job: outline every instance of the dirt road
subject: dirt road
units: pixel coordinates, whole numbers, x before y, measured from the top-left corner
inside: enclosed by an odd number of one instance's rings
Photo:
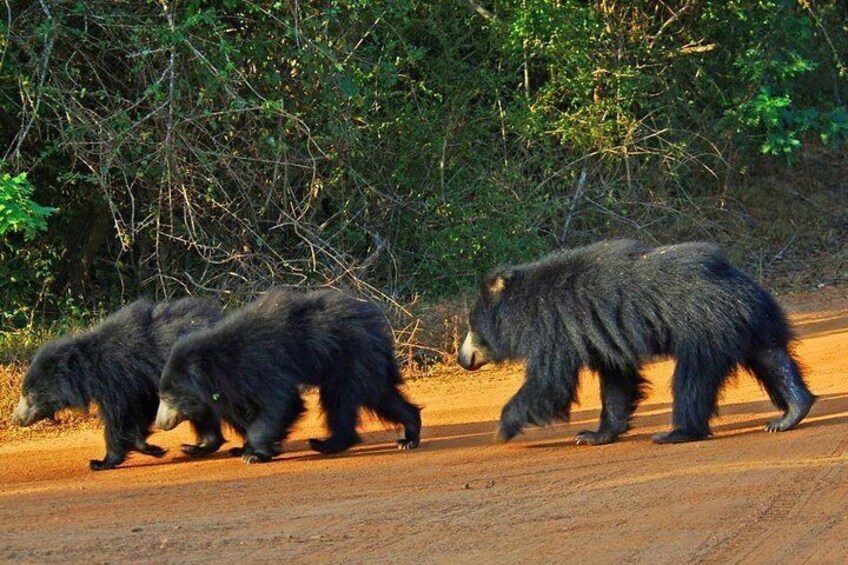
[[[248,466],[222,455],[197,462],[178,455],[177,445],[190,437],[187,429],[155,434],[150,440],[171,450],[162,461],[135,454],[118,471],[91,473],[86,460],[103,455],[99,430],[77,431],[45,439],[7,441],[0,446],[0,560],[32,562],[210,562],[506,562],[571,561],[585,563],[752,562],[801,562],[844,563],[848,557],[848,300],[792,317],[802,338],[798,351],[808,370],[808,381],[820,400],[799,430],[771,435],[761,429],[775,411],[751,377],[743,374],[726,391],[711,441],[658,447],[650,442],[650,434],[668,427],[670,362],[654,364],[648,372],[654,390],[638,412],[633,430],[620,443],[599,447],[575,446],[572,439],[577,430],[596,427],[599,407],[596,377],[584,374],[581,401],[570,424],[530,430],[506,446],[492,443],[500,407],[521,384],[521,367],[489,368],[476,373],[454,371],[409,383],[410,395],[424,406],[425,442],[419,450],[403,453],[392,448],[396,434],[366,421],[366,443],[341,456],[325,457],[308,452],[304,439],[322,433],[313,411],[300,426],[283,457],[267,465]]]

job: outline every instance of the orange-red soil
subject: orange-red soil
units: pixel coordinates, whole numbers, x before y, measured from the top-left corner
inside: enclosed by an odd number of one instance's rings
[[[285,454],[270,464],[249,466],[220,454],[208,460],[190,460],[179,454],[178,445],[191,437],[184,424],[174,432],[153,434],[151,441],[170,450],[161,461],[135,453],[117,471],[89,472],[86,461],[104,454],[99,430],[69,431],[58,437],[8,440],[0,445],[0,561],[109,562],[121,560],[164,562],[494,562],[574,561],[583,563],[756,562],[846,562],[848,558],[848,302],[842,298],[793,318],[801,338],[798,351],[819,401],[798,430],[772,435],[761,429],[776,412],[751,376],[742,373],[726,390],[711,440],[692,444],[656,446],[649,441],[651,433],[668,428],[670,416],[669,361],[652,365],[648,371],[654,390],[638,411],[632,431],[618,443],[599,447],[573,445],[576,431],[597,426],[599,402],[595,375],[583,374],[582,405],[575,407],[572,423],[527,431],[507,445],[494,444],[493,435],[501,406],[521,384],[520,366],[491,367],[472,374],[453,369],[408,384],[408,393],[425,408],[422,448],[407,453],[394,449],[395,432],[375,422],[364,422],[365,443],[345,454],[328,458],[309,452],[304,439],[323,434],[314,405],[289,442]]]

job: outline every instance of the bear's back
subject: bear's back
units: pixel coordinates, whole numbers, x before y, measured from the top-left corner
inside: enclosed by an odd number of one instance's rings
[[[223,313],[214,302],[205,299],[189,298],[184,298],[174,301],[164,302],[156,304],[151,313],[149,333],[155,344],[157,350],[164,358],[177,340],[190,333],[207,328],[223,319]]]
[[[391,331],[386,317],[381,308],[370,302],[348,296],[339,291],[331,289],[307,290],[272,288],[250,303],[229,315],[208,331],[204,331],[199,339],[209,346],[242,343],[246,349],[267,348],[294,351],[309,351],[322,356],[343,349],[365,349],[376,340],[391,340]]]
[[[718,245],[705,242],[695,242],[653,247],[631,240],[603,241],[583,247],[555,252],[536,262],[514,267],[516,271],[523,273],[530,284],[537,287],[539,292],[555,292],[565,289],[599,288],[607,292],[631,292],[649,288],[654,295],[665,287],[671,290],[684,288],[694,281],[709,279],[714,287],[716,279],[745,277],[729,264]]]
[[[152,314],[155,304],[145,299],[139,299],[121,308],[110,315],[84,334],[86,341],[101,349],[112,349],[133,352],[138,349],[150,349],[149,329],[152,321]]]
[[[698,242],[653,247],[626,240],[616,240],[554,253],[537,262],[510,268],[516,273],[506,286],[501,302],[511,318],[534,320],[522,341],[531,341],[533,327],[539,323],[561,328],[571,334],[579,349],[592,349],[578,344],[593,336],[619,336],[617,347],[637,353],[668,353],[675,343],[713,343],[716,348],[733,349],[726,336],[743,335],[745,327],[758,326],[757,321],[769,320],[769,331],[781,340],[789,333],[774,299],[749,277],[729,263],[717,245]],[[597,349],[599,344],[588,344]]]

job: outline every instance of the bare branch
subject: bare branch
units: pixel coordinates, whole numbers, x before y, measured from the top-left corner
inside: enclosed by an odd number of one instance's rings
[[[44,51],[42,53],[39,77],[35,92],[35,101],[30,104],[31,108],[29,115],[29,119],[25,121],[22,127],[15,137],[10,148],[4,156],[4,160],[13,160],[17,157],[24,142],[37,118],[42,98],[42,92],[48,71],[48,67],[54,44],[54,30],[53,25],[50,25],[49,30],[46,34]],[[45,14],[48,21],[53,24],[53,16],[45,0],[38,0]]]
[[[498,21],[498,17],[492,12],[484,7],[478,2],[474,0],[467,0],[470,7],[479,15],[488,21],[493,22]]]

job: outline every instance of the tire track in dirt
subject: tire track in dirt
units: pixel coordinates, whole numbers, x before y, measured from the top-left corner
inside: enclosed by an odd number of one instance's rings
[[[783,555],[791,555],[793,560],[804,561],[813,558],[820,548],[820,537],[845,521],[842,515],[833,515],[823,524],[817,524],[807,517],[809,505],[826,496],[840,509],[845,508],[848,500],[848,463],[844,457],[848,448],[848,434],[841,436],[827,455],[812,458],[811,463],[821,462],[821,469],[811,474],[804,466],[794,472],[787,484],[777,485],[767,506],[752,517],[747,519],[743,528],[718,540],[712,540],[697,549],[693,561],[707,563],[739,563],[748,561],[758,554],[758,558],[763,558],[763,546],[777,542],[785,546],[792,545]],[[780,537],[788,528],[797,531],[804,529],[803,543],[784,537],[781,543]],[[802,547],[807,549],[805,559],[800,555]],[[833,485],[841,485],[840,489],[834,492]]]

